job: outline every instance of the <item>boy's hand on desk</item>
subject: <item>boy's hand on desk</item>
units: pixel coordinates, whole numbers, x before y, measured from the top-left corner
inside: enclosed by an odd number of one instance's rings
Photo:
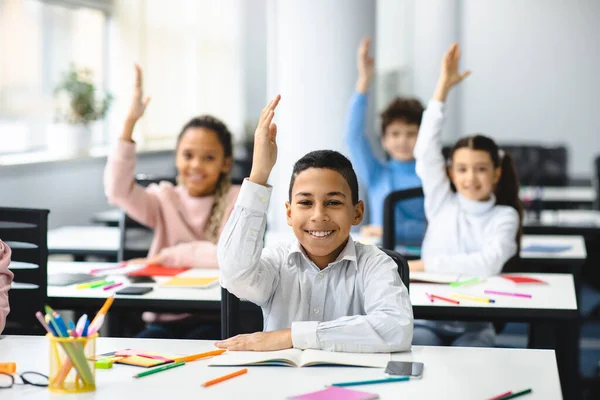
[[[293,347],[291,332],[291,329],[280,330],[265,332],[258,332],[250,334],[243,334],[221,341],[215,343],[216,347],[234,351],[271,351],[287,349]]]
[[[423,272],[424,270],[424,264],[423,260],[409,260],[408,263],[410,272]]]
[[[275,114],[275,110],[280,100],[281,96],[277,95],[263,110],[255,132],[252,170],[250,174],[250,181],[265,186],[277,158],[277,146],[276,142],[277,128],[276,124],[272,122]]]

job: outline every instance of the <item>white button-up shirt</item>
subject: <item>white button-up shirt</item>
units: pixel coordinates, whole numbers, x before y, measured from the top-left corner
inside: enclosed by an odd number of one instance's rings
[[[263,240],[266,224],[266,215],[271,189],[246,180],[243,184],[237,202],[220,238],[218,249],[221,285],[237,296],[253,302],[262,307],[265,331],[291,328],[294,347],[303,349],[312,348],[333,351],[356,352],[389,352],[410,350],[413,327],[413,314],[408,292],[401,280],[395,262],[377,247],[353,242],[351,237],[337,260],[321,270],[308,258],[297,240],[263,249]]]

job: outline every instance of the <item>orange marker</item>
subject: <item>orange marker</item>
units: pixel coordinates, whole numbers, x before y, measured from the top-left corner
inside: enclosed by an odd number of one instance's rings
[[[222,349],[218,349],[220,350],[216,350],[187,356],[181,357],[174,359],[174,362],[182,362],[180,361],[189,362],[194,361],[200,359],[223,354],[226,350]]]
[[[207,387],[224,381],[244,374],[248,372],[248,371],[247,367],[243,369],[235,372],[215,379],[210,381],[205,382],[202,386]]]

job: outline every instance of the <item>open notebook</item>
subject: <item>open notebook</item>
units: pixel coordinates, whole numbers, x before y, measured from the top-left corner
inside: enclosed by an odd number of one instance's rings
[[[410,282],[421,283],[447,284],[464,280],[470,278],[467,276],[462,276],[458,274],[447,274],[427,272],[410,272],[409,276],[410,278]]]
[[[332,352],[310,349],[305,350],[295,349],[286,349],[286,350],[263,352],[241,351],[229,351],[222,355],[213,359],[209,365],[210,366],[273,365],[282,366],[303,367],[319,365],[339,365],[382,368],[386,367],[391,358],[390,353],[352,353]]]

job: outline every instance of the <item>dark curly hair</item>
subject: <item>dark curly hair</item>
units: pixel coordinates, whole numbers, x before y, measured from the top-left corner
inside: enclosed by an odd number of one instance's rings
[[[420,126],[424,108],[423,104],[417,98],[396,97],[382,112],[380,115],[381,119],[381,132],[382,136],[385,135],[386,128],[395,121],[402,121],[408,124],[415,124]]]

